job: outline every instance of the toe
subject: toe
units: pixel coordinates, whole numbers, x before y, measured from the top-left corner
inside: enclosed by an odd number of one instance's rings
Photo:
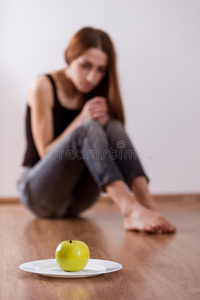
[[[154,225],[150,225],[146,226],[143,230],[144,232],[149,233],[154,233],[155,231],[154,227],[152,226]]]
[[[156,225],[152,228],[154,228],[154,232],[158,234],[162,234],[163,232],[163,226],[161,225]]]
[[[166,231],[166,233],[174,233],[175,231],[175,227],[170,224],[166,224],[168,225],[165,225]]]
[[[157,225],[153,228],[155,228],[155,232],[159,234],[162,234],[163,232],[163,226],[161,225]]]

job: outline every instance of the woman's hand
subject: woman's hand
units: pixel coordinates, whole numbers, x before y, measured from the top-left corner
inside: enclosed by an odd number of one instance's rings
[[[91,119],[95,119],[103,126],[107,123],[110,118],[108,112],[108,106],[106,100],[106,98],[98,96],[97,96],[87,101],[83,107],[81,112],[80,115],[81,121],[83,122],[86,120]]]

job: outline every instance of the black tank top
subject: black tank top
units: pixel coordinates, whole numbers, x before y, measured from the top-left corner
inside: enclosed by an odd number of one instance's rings
[[[61,105],[58,99],[57,94],[55,82],[50,74],[46,74],[46,75],[50,80],[53,88],[54,98],[54,105],[52,113],[53,113],[54,138],[54,139],[62,133],[65,129],[81,111],[81,109],[77,109],[75,110],[66,108]],[[35,144],[33,138],[31,127],[31,109],[29,105],[27,103],[26,110],[26,116],[25,120],[26,130],[26,149],[23,160],[22,165],[23,166],[34,166],[40,159],[39,155],[35,146]]]

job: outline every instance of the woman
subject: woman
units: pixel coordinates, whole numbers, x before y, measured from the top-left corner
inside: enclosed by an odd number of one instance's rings
[[[21,202],[34,213],[41,217],[74,217],[95,203],[98,199],[101,191],[106,192],[118,206],[123,216],[125,230],[132,230],[156,233],[173,233],[177,229],[167,221],[158,211],[148,189],[149,179],[145,173],[131,142],[124,129],[124,115],[118,83],[116,68],[116,55],[111,39],[105,32],[89,27],[85,27],[78,31],[71,40],[65,52],[65,59],[67,63],[67,67],[61,70],[38,76],[31,85],[28,97],[26,120],[27,147],[17,185]]]

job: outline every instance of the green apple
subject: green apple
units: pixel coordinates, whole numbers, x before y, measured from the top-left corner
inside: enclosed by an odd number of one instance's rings
[[[83,269],[87,264],[89,260],[90,256],[90,252],[88,247],[84,242],[77,240],[65,240],[67,241],[62,241],[57,247],[55,253],[56,261],[59,267],[65,271],[79,271]]]

